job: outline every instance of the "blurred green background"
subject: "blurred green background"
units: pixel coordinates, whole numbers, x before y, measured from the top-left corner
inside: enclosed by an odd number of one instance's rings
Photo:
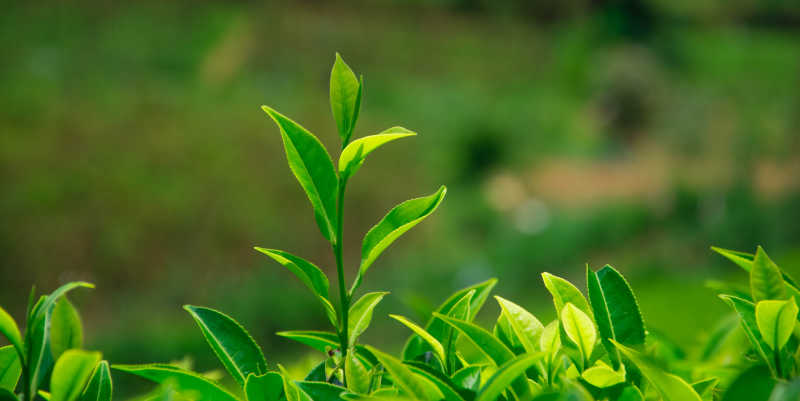
[[[393,246],[370,271],[362,290],[391,289],[363,340],[396,350],[408,332],[385,315],[398,312],[418,320],[456,288],[498,276],[498,292],[549,319],[554,312],[539,275],[546,270],[583,284],[585,263],[597,268],[608,262],[624,272],[637,292],[649,329],[690,345],[703,338],[726,308],[704,284],[708,279],[746,279],[739,269],[709,251],[710,244],[752,252],[759,243],[789,272],[800,268],[800,2],[785,0],[688,1],[642,0],[594,1],[387,0],[374,2],[54,2],[46,4],[8,2],[0,15],[0,183],[0,303],[20,318],[32,284],[45,292],[66,281],[81,279],[97,283],[97,289],[74,295],[87,327],[86,347],[102,350],[111,362],[167,361],[191,355],[202,370],[218,367],[182,304],[189,303],[219,308],[241,321],[264,347],[269,363],[303,360],[308,350],[272,334],[284,329],[326,329],[323,312],[290,273],[251,249],[255,245],[283,249],[311,259],[330,273],[333,259],[315,224],[305,196],[288,169],[277,128],[258,107],[265,103],[302,123],[334,151],[338,142],[328,103],[328,77],[336,50],[366,81],[357,137],[400,124],[421,134],[381,149],[352,181],[346,206],[345,255],[351,278],[359,258],[361,236],[393,205],[449,185],[449,196],[437,213]],[[480,319],[491,323],[499,309],[490,301]]]

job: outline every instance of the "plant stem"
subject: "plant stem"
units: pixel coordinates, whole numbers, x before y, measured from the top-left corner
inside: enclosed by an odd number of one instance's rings
[[[339,338],[340,336],[340,346],[343,360],[346,358],[349,344],[348,332],[349,320],[349,306],[350,300],[346,289],[342,253],[343,223],[343,205],[346,180],[340,178],[337,193],[337,225],[336,240],[333,249],[335,255],[340,295],[341,316]]]

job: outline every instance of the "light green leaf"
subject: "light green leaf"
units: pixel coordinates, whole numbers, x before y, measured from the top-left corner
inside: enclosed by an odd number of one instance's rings
[[[12,344],[7,346],[0,347],[0,389],[6,389],[13,392],[20,377],[22,369],[19,357],[19,355]]]
[[[389,314],[390,317],[400,322],[410,329],[427,343],[433,350],[436,355],[442,363],[446,362],[444,349],[441,343],[421,327],[402,316]]]
[[[342,146],[347,145],[357,121],[359,112],[362,93],[362,84],[361,82],[337,52],[331,74],[330,81],[330,102],[332,111],[342,142]]]
[[[757,322],[755,312],[755,305],[749,301],[738,297],[727,295],[719,295],[720,298],[731,306],[738,315],[740,319],[741,326],[747,337],[754,349],[770,367],[771,369],[775,370],[774,360],[770,357],[769,348],[761,335]]]
[[[98,352],[90,352],[72,349],[64,352],[56,362],[52,372],[50,388],[51,396],[51,401],[72,401],[78,398],[81,394],[95,367],[101,359],[101,354]]]
[[[561,349],[561,340],[559,330],[559,323],[556,319],[544,327],[542,334],[540,338],[540,344],[541,350],[550,354],[554,354]]]
[[[437,192],[429,196],[408,200],[395,207],[382,218],[380,222],[370,229],[365,236],[362,243],[362,257],[359,272],[354,283],[351,293],[359,286],[364,274],[380,254],[399,237],[434,212],[445,196],[447,187],[441,186]]]
[[[341,401],[340,395],[347,390],[342,387],[323,382],[299,381],[295,383],[299,388],[302,391],[310,397],[314,401]]]
[[[664,401],[703,401],[691,386],[678,376],[666,372],[653,364],[637,351],[620,344],[612,340],[619,349],[622,354],[634,364],[654,387]]]
[[[482,366],[471,365],[470,366],[466,366],[455,372],[452,376],[452,381],[457,385],[463,388],[473,390],[477,390],[481,382],[481,376]]]
[[[244,388],[247,401],[278,401],[283,390],[283,378],[278,372],[269,372],[262,375],[249,374],[246,380]]]
[[[25,353],[24,351],[21,334],[16,322],[1,306],[0,308],[0,331],[8,340],[11,345],[13,345],[15,350],[17,351],[20,358],[24,358]]]
[[[765,343],[773,350],[779,350],[784,346],[791,336],[796,323],[796,319],[798,312],[798,307],[793,297],[789,301],[767,300],[761,301],[756,304],[755,315],[758,328]]]
[[[491,376],[487,382],[476,396],[475,401],[493,401],[499,399],[500,396],[512,382],[519,381],[521,375],[543,357],[541,353],[522,354],[499,367],[495,374]],[[518,398],[524,398],[527,394],[519,394],[515,386],[515,392]],[[528,380],[523,375],[520,379]]]
[[[596,332],[595,327],[591,319],[588,315],[571,303],[567,302],[561,312],[561,321],[568,338],[577,345],[583,357],[584,361],[588,360],[592,353],[596,339]]]
[[[75,348],[81,348],[83,341],[83,335],[82,326],[79,314],[74,306],[66,297],[63,297],[54,305],[51,317],[50,336],[50,347],[54,360],[57,360],[64,351]]]
[[[317,223],[324,237],[334,245],[336,237],[336,196],[338,188],[338,179],[331,159],[327,151],[317,138],[300,125],[267,106],[261,107],[279,126],[290,168],[301,185],[313,207]]]
[[[763,249],[759,245],[750,272],[750,282],[753,299],[755,301],[785,299],[786,295],[785,287],[781,272],[777,265],[767,256]]]
[[[514,358],[513,352],[506,347],[503,343],[486,330],[472,323],[463,320],[457,319],[434,312],[434,316],[440,319],[452,327],[472,342],[484,354],[498,366]]]
[[[357,339],[368,327],[371,321],[374,309],[377,305],[388,292],[372,292],[364,295],[349,308],[349,337],[350,345],[355,344]]]
[[[345,369],[346,383],[349,390],[361,394],[368,394],[370,389],[370,383],[371,377],[368,370],[360,360],[352,353],[348,353],[345,360]]]
[[[162,364],[150,364],[146,365],[112,365],[112,369],[136,375],[157,383],[162,383],[166,381],[171,381],[179,390],[192,392],[198,396],[197,401],[238,401],[236,397],[215,383],[193,372],[170,365]]]
[[[495,298],[498,302],[514,333],[527,352],[531,353],[539,351],[539,341],[544,327],[540,321],[532,314],[520,306],[496,295]]]
[[[755,256],[754,254],[720,248],[711,246],[711,249],[721,255],[725,257],[739,266],[746,271],[750,273]],[[782,277],[785,283],[788,287],[798,293],[798,283],[789,275],[785,272],[781,270]]]
[[[641,392],[637,387],[631,386],[627,386],[620,391],[620,395],[616,401],[644,401],[644,397]]]
[[[703,400],[708,401],[712,401],[714,398],[714,394],[717,389],[717,384],[719,383],[719,379],[715,377],[708,378],[691,383],[691,385],[696,392],[700,395]]]
[[[571,303],[587,315],[591,316],[592,312],[586,299],[582,293],[572,284],[568,281],[560,277],[544,272],[542,276],[545,286],[552,295],[555,308],[559,317],[566,303]]]
[[[246,379],[250,374],[261,375],[267,372],[267,364],[261,349],[245,329],[236,321],[223,313],[210,308],[188,305],[183,308],[190,313],[201,330],[203,335],[214,352],[227,370],[240,386],[244,387]]]
[[[288,338],[309,346],[321,352],[326,353],[326,347],[334,349],[338,349],[340,345],[338,335],[330,332],[305,330],[307,331],[285,331],[276,333],[277,335]],[[368,366],[373,366],[376,362],[375,357],[364,347],[356,344],[355,349],[360,360]]]
[[[581,376],[585,381],[594,386],[600,388],[605,388],[613,386],[617,384],[625,382],[626,376],[624,365],[620,365],[620,371],[615,370],[601,361],[598,361],[595,365],[585,370],[581,375]]]
[[[372,347],[367,346],[368,350],[372,352],[384,367],[391,375],[394,383],[403,391],[410,396],[421,401],[438,401],[442,399],[443,395],[439,389],[425,377],[413,373],[410,368],[395,358]]]
[[[463,397],[458,392],[450,379],[442,373],[435,370],[429,365],[420,362],[408,361],[404,363],[406,364],[412,372],[427,379],[431,383],[435,385],[443,395],[443,401],[465,401]]]
[[[589,298],[601,338],[614,368],[619,369],[619,354],[617,348],[608,340],[613,339],[622,344],[635,347],[644,344],[645,334],[644,325],[638,303],[629,285],[623,276],[611,266],[607,265],[596,272],[591,271],[587,265],[587,283]]]
[[[113,386],[108,361],[101,361],[95,368],[89,381],[82,393],[79,399],[81,401],[111,401],[112,399]]]
[[[295,382],[291,380],[290,376],[286,370],[282,365],[278,364],[279,371],[280,371],[283,382],[284,397],[286,398],[286,401],[303,401],[304,397],[303,398],[304,393],[301,392]]]
[[[357,139],[345,147],[340,156],[338,162],[340,177],[345,180],[354,175],[360,168],[366,158],[366,156],[379,147],[387,143],[398,139],[416,135],[417,134],[402,127],[392,127],[376,135],[372,135]]]

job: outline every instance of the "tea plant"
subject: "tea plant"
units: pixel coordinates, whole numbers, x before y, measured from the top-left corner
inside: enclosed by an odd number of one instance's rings
[[[297,123],[265,105],[263,109],[278,126],[290,168],[309,199],[319,230],[330,244],[337,273],[338,298],[331,296],[328,276],[312,262],[282,250],[255,248],[293,273],[317,298],[331,325],[332,331],[285,331],[277,334],[309,346],[322,354],[321,361],[300,380],[293,379],[281,364],[270,366],[257,343],[237,321],[218,310],[186,304],[185,308],[236,385],[232,390],[221,385],[210,375],[194,372],[185,364],[114,365],[110,368],[159,383],[159,387],[139,400],[248,401],[371,401],[394,400],[444,401],[551,401],[556,400],[663,401],[787,401],[800,399],[800,307],[800,286],[759,248],[755,254],[712,248],[749,272],[749,287],[713,282],[709,285],[724,292],[719,297],[735,311],[731,318],[723,319],[694,355],[653,331],[648,331],[632,288],[620,272],[608,265],[596,270],[587,267],[585,292],[566,279],[544,272],[541,279],[553,300],[555,319],[545,323],[517,303],[494,295],[500,312],[491,329],[474,323],[497,281],[493,279],[457,291],[434,310],[423,325],[401,315],[388,315],[411,333],[399,357],[358,341],[370,324],[376,306],[389,292],[369,292],[354,299],[368,269],[396,239],[434,212],[446,194],[445,186],[428,196],[406,201],[390,210],[362,239],[360,260],[350,286],[345,281],[346,264],[343,259],[343,208],[346,185],[372,151],[392,141],[416,134],[399,126],[351,141],[361,105],[363,79],[358,79],[337,53],[331,75],[330,103],[342,147],[336,167],[320,140]],[[31,294],[24,337],[14,320],[0,308],[0,331],[11,344],[0,349],[0,401],[33,401],[37,396],[52,401],[111,401],[112,386],[109,366],[97,353],[80,350],[82,330],[76,309],[62,295],[75,288],[92,286],[81,282],[68,284],[35,302]],[[49,373],[48,392],[41,389]]]

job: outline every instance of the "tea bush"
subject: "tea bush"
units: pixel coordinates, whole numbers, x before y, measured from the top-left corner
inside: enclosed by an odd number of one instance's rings
[[[235,319],[219,311],[202,306],[185,305],[216,356],[237,385],[233,390],[222,386],[213,377],[173,364],[109,365],[98,352],[82,351],[82,329],[78,312],[64,295],[75,288],[93,286],[83,282],[72,282],[38,298],[31,291],[23,333],[10,315],[0,308],[0,331],[11,344],[0,348],[0,401],[44,399],[54,401],[107,401],[112,399],[112,370],[139,376],[159,384],[154,391],[139,398],[143,400],[264,401],[394,400],[447,401],[609,400],[613,401],[800,400],[800,328],[798,324],[800,287],[759,248],[754,254],[711,248],[749,273],[750,287],[714,282],[722,300],[731,306],[734,315],[724,318],[696,353],[686,354],[680,346],[648,332],[631,285],[609,264],[597,270],[586,267],[586,292],[559,276],[544,272],[541,277],[553,300],[557,319],[545,323],[514,302],[494,295],[501,311],[493,327],[486,329],[473,322],[496,284],[495,278],[460,290],[449,297],[420,325],[401,315],[388,315],[411,333],[400,355],[392,355],[358,340],[371,323],[375,308],[389,292],[357,294],[368,270],[394,241],[434,212],[446,196],[445,186],[428,196],[408,200],[392,208],[363,238],[360,263],[350,286],[346,286],[343,253],[344,196],[348,180],[361,168],[369,154],[387,143],[417,134],[399,126],[351,141],[360,109],[363,84],[337,53],[330,80],[330,104],[342,146],[336,167],[321,141],[299,124],[266,105],[262,109],[279,126],[289,166],[309,199],[321,234],[330,244],[336,264],[338,297],[331,295],[329,278],[314,263],[286,251],[259,247],[254,248],[295,274],[319,302],[331,324],[331,331],[285,331],[277,334],[304,344],[320,352],[320,362],[299,381],[280,364],[269,365],[258,344]],[[685,324],[692,325],[691,313],[685,313]]]

